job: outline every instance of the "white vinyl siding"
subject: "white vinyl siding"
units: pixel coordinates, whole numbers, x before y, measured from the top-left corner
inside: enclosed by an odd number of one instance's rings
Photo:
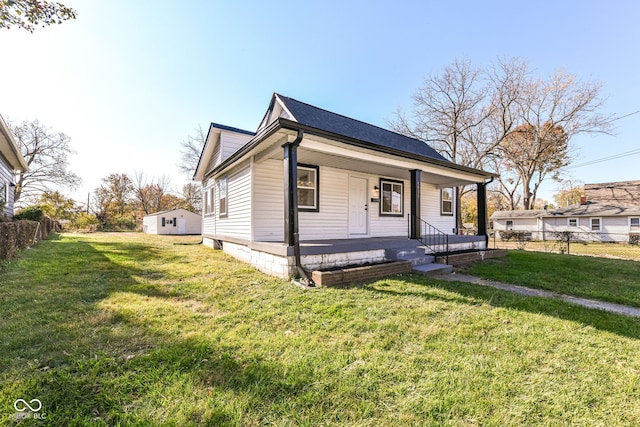
[[[273,241],[280,242],[284,240],[284,168],[282,160],[277,160],[271,159],[260,163],[254,163],[254,212],[253,216],[254,230],[254,239],[257,241]]]
[[[455,201],[451,202],[453,206],[452,211],[453,215],[441,215],[441,191],[434,185],[422,182],[421,185],[421,218],[444,233],[451,234],[453,233],[456,226],[455,214],[456,210],[456,206]],[[407,226],[405,223],[405,229]]]
[[[349,182],[350,172],[340,169],[320,167],[319,176],[320,181],[319,188],[320,212],[299,212],[299,228],[301,240],[344,239],[349,238],[348,221],[348,186],[344,184]],[[259,241],[284,241],[284,167],[281,160],[268,160],[254,164],[254,240]],[[373,185],[377,186],[380,177],[376,175],[357,174],[356,176],[368,179],[368,209],[370,232],[371,237],[407,236],[407,217],[380,217],[378,213],[378,204],[370,201]],[[408,195],[405,195],[404,211],[408,213],[410,201]],[[409,181],[403,181],[404,187],[407,192]]]
[[[319,212],[299,212],[299,224],[300,240],[333,239],[341,239],[348,238],[348,186],[347,184],[349,175],[347,171],[337,169],[320,167],[319,176],[320,180],[319,189],[319,204],[320,208]]]
[[[251,237],[251,171],[249,166],[245,164],[242,168],[227,175],[227,215],[222,217],[219,214],[219,205],[216,205],[217,214],[216,231],[215,235],[230,236],[249,240]]]
[[[4,210],[5,214],[11,217],[13,213],[13,188],[8,185],[14,181],[13,170],[9,165],[5,164],[4,159],[0,156],[0,201],[5,201],[5,208]]]
[[[221,135],[221,154],[220,161],[224,161],[243,146],[251,139],[250,135],[232,133],[222,132]]]

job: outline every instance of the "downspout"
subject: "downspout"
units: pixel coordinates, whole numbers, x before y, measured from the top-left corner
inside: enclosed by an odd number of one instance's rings
[[[293,248],[294,252],[295,266],[303,284],[309,287],[315,287],[315,284],[311,278],[309,273],[304,268],[301,263],[301,257],[299,235],[299,215],[297,195],[297,155],[296,150],[304,136],[304,132],[300,129],[298,129],[297,137],[294,141],[288,144],[290,146],[289,155],[293,157],[295,161],[288,160],[288,171],[289,179],[292,185],[288,185],[288,188],[291,193],[290,198],[289,215],[289,222],[288,226],[293,238]]]
[[[481,229],[484,233],[485,243],[485,248],[488,248],[489,243],[488,225],[489,219],[487,213],[487,189],[488,184],[492,183],[495,177],[491,177],[489,180],[478,184],[478,190],[482,189],[482,198],[479,191],[477,196],[478,224],[478,236]],[[482,227],[480,221],[482,218]]]

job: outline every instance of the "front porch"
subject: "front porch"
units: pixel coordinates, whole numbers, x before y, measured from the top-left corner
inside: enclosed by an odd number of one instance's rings
[[[429,252],[420,241],[403,237],[376,237],[370,238],[319,240],[308,240],[300,242],[300,262],[303,268],[309,271],[327,269],[352,265],[374,264],[389,261],[389,253],[404,250],[418,250],[429,256]],[[290,246],[283,242],[253,242],[245,240],[219,236],[215,238],[204,237],[203,244],[213,247],[219,247],[225,252],[254,266],[263,272],[281,277],[291,277],[297,275],[294,246]],[[486,248],[486,241],[484,236],[449,235],[449,252],[476,249],[481,250]]]

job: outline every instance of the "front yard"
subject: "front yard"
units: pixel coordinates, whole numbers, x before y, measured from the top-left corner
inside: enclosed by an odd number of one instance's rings
[[[173,245],[181,238],[116,233],[112,234],[62,235],[25,252],[0,273],[0,423],[11,425],[266,425],[289,426],[345,425],[364,426],[397,425],[608,425],[640,425],[640,321],[546,299],[522,297],[470,284],[448,283],[420,276],[400,276],[357,287],[305,291],[283,280],[271,278],[220,253],[198,245]],[[36,413],[16,410],[17,399],[43,404]],[[615,277],[621,264],[608,264],[606,259],[597,269]]]

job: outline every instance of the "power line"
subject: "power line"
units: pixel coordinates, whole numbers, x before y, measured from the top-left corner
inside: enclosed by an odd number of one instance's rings
[[[617,154],[602,158],[589,161],[566,167],[565,169],[572,169],[591,165],[599,163],[617,159],[631,155],[640,154],[640,148],[629,151]]]
[[[638,110],[631,113],[627,114],[623,116],[618,117],[611,120],[612,122],[615,121],[631,116],[636,114],[640,113],[640,110]]]
[[[640,154],[640,149],[635,149],[630,151],[613,155],[606,157],[569,166],[564,169],[572,169],[587,166],[620,158],[636,154]],[[635,111],[619,117],[617,117],[611,120],[612,122],[640,113],[640,110]]]

